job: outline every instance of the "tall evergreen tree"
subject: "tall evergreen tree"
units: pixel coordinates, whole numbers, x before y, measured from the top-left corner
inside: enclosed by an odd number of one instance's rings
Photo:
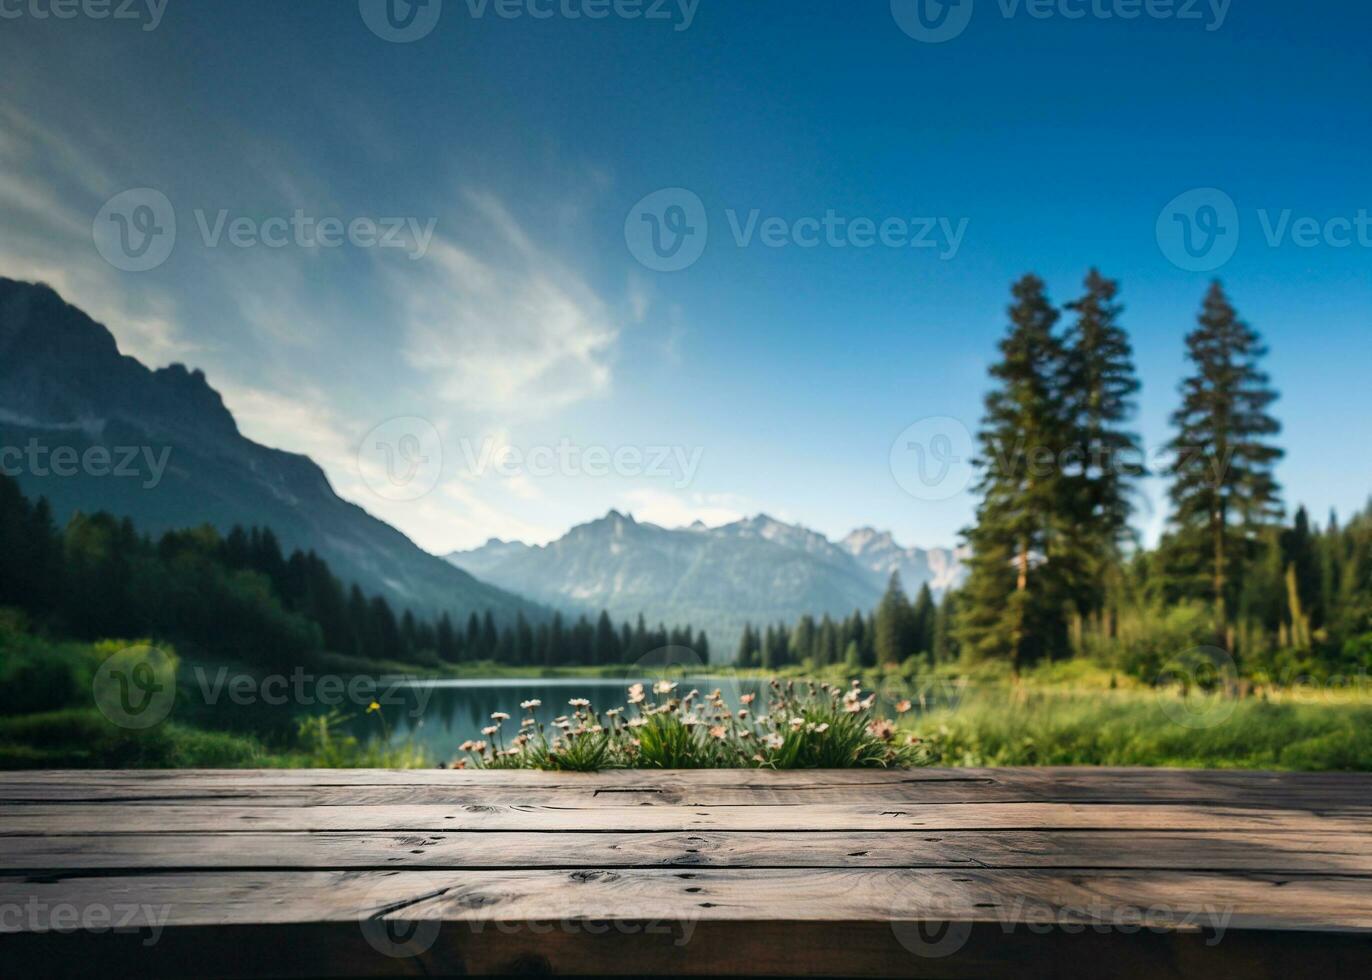
[[[566,645],[564,624],[561,612],[555,612],[552,618],[548,636],[548,642],[544,654],[544,666],[555,666],[560,665],[566,661]]]
[[[482,655],[487,658],[495,656],[499,645],[500,639],[492,611],[488,608],[484,614],[482,621],[482,631],[481,635]]]
[[[1320,564],[1317,537],[1312,531],[1307,510],[1303,505],[1297,509],[1291,528],[1282,534],[1282,550],[1285,564],[1293,572],[1301,604],[1311,619],[1312,626],[1319,627],[1324,622],[1321,607]]]
[[[986,396],[978,463],[982,472],[976,489],[981,496],[975,525],[964,533],[971,546],[970,573],[960,604],[959,643],[972,657],[1007,659],[1014,670],[1045,656],[1056,656],[1067,648],[1065,611],[1070,574],[1064,530],[1073,517],[1061,463],[1072,446],[1072,433],[1062,395],[1065,366],[1065,349],[1053,331],[1059,315],[1046,298],[1044,282],[1029,274],[1014,284],[1009,331],[1000,344],[1001,358],[989,371],[996,385]]]
[[[805,613],[798,621],[792,632],[791,643],[793,654],[799,663],[813,658],[816,636],[816,624],[813,616]]]
[[[754,665],[754,655],[757,647],[751,624],[745,624],[743,632],[740,638],[735,660],[735,664],[740,667],[749,667]]]
[[[1068,422],[1072,426],[1077,460],[1068,480],[1077,513],[1065,526],[1063,560],[1074,563],[1078,612],[1096,615],[1103,606],[1107,570],[1119,562],[1119,549],[1129,538],[1134,482],[1146,474],[1139,437],[1123,428],[1136,411],[1133,399],[1140,386],[1134,370],[1131,344],[1119,321],[1124,308],[1117,302],[1118,284],[1092,269],[1085,280],[1083,296],[1066,307],[1076,315],[1067,335],[1066,367],[1063,389]]]
[[[443,662],[453,663],[458,661],[460,657],[460,649],[457,636],[448,613],[444,612],[439,621],[437,629],[436,642],[438,656]]]
[[[927,582],[922,585],[911,610],[910,633],[910,654],[931,654],[933,650],[936,609],[931,590]]]
[[[469,616],[467,624],[465,642],[464,646],[469,659],[481,659],[482,653],[482,634],[480,620],[477,613],[473,611]]]
[[[602,610],[597,623],[594,647],[594,654],[595,662],[599,664],[612,664],[620,661],[619,640],[607,611]]]
[[[822,665],[838,663],[842,654],[839,644],[838,629],[829,615],[825,614],[822,618],[818,628],[816,643],[815,663]]]
[[[932,651],[934,663],[947,663],[957,658],[957,646],[953,634],[953,625],[956,621],[957,605],[955,592],[947,591],[936,610]]]
[[[1175,457],[1169,469],[1173,482],[1170,492],[1173,508],[1167,551],[1172,572],[1180,578],[1182,593],[1202,597],[1213,603],[1216,634],[1221,645],[1230,646],[1233,610],[1245,567],[1253,560],[1261,529],[1281,517],[1282,507],[1273,468],[1284,453],[1268,441],[1280,432],[1280,424],[1267,412],[1277,396],[1259,365],[1267,350],[1256,332],[1240,319],[1219,282],[1214,283],[1206,296],[1197,328],[1185,340],[1194,373],[1181,384],[1182,403],[1171,419],[1178,433],[1169,447]]]
[[[912,612],[898,572],[892,572],[887,589],[878,606],[876,617],[875,649],[879,665],[899,663],[913,652]]]

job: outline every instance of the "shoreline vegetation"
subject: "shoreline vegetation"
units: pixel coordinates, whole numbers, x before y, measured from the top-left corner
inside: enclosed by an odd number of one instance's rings
[[[791,692],[780,712],[759,707],[772,721],[743,740],[741,718],[723,738],[709,734],[722,720],[708,715],[729,709],[702,691],[692,699],[702,725],[685,740],[679,720],[692,710],[668,712],[678,723],[656,721],[658,741],[636,760],[628,757],[628,720],[620,713],[618,742],[555,759],[532,738],[521,757],[490,758],[485,764],[592,769],[636,764],[807,767],[850,764],[959,766],[1074,765],[1372,771],[1372,679],[1362,675],[1340,683],[1272,684],[1210,682],[1157,687],[1105,665],[1078,660],[1045,664],[1015,676],[994,664],[963,671],[950,664],[931,669],[892,665],[849,673],[841,666],[773,670],[711,668],[721,678],[772,680]],[[127,642],[54,642],[21,630],[16,615],[0,613],[0,680],[7,697],[0,723],[0,768],[403,768],[480,763],[455,743],[447,757],[436,757],[409,743],[389,741],[384,710],[356,710],[376,723],[372,738],[351,734],[341,712],[295,717],[288,731],[222,731],[177,713],[147,730],[116,727],[92,705],[92,682],[102,662]],[[547,672],[499,665],[471,665],[454,672],[397,663],[388,671],[424,679],[542,679]],[[629,664],[558,670],[559,677],[622,680],[626,690],[605,708],[632,708],[630,684],[646,672]],[[567,722],[585,728],[590,704],[568,704]],[[761,743],[769,735],[781,735],[783,745],[743,754],[743,742]],[[908,700],[910,709],[880,719],[878,708]],[[845,711],[849,690],[859,691],[860,712]],[[182,687],[189,687],[191,662],[179,663]],[[352,663],[340,657],[329,665],[346,675]],[[689,693],[672,691],[656,698],[665,703]],[[575,685],[567,685],[568,701],[581,702]],[[472,741],[495,739],[472,732]],[[835,716],[845,728],[837,739]]]
[[[505,725],[513,716],[501,710],[493,713],[479,740],[468,740],[458,747],[466,756],[455,763],[457,768],[522,768],[567,771],[594,771],[610,768],[684,769],[707,768],[749,769],[884,768],[916,765],[920,762],[917,736],[901,733],[895,722],[875,712],[876,693],[864,693],[857,679],[846,689],[825,683],[771,681],[765,700],[754,707],[756,694],[742,694],[737,706],[727,704],[719,688],[706,695],[696,688],[679,694],[679,682],[663,679],[650,684],[633,683],[619,706],[599,710],[586,698],[568,699],[570,710],[546,726],[531,715],[543,702],[531,699],[518,705],[523,717],[514,735],[506,735]],[[912,706],[908,699],[895,708],[898,715],[909,711]]]

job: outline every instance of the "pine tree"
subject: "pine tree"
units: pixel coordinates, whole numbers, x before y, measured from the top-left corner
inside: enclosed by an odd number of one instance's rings
[[[1332,623],[1337,605],[1339,590],[1339,564],[1341,536],[1338,525],[1337,515],[1331,512],[1327,529],[1318,537],[1319,549],[1319,601],[1315,621],[1316,626],[1325,627]]]
[[[931,654],[933,648],[936,608],[929,585],[926,581],[921,587],[911,611],[910,642],[910,654]]]
[[[488,608],[484,614],[482,621],[481,643],[483,656],[487,658],[495,657],[500,640],[492,611]]]
[[[893,572],[888,583],[888,587],[879,604],[876,615],[876,628],[875,647],[878,664],[899,663],[912,653],[912,612],[898,572]]]
[[[1014,284],[1009,331],[1000,346],[1002,357],[989,371],[997,384],[985,397],[985,414],[979,435],[981,476],[976,489],[982,497],[975,525],[964,533],[972,549],[969,578],[960,603],[958,639],[965,652],[973,657],[1007,659],[1014,670],[1045,656],[1056,656],[1068,647],[1064,609],[1071,582],[1063,531],[1073,516],[1060,462],[1072,445],[1072,433],[1060,389],[1065,373],[1065,350],[1053,330],[1059,315],[1046,298],[1043,281],[1030,274]]]
[[[1124,308],[1117,302],[1118,284],[1092,269],[1084,282],[1085,294],[1066,308],[1077,314],[1067,336],[1064,396],[1068,422],[1073,428],[1074,449],[1078,460],[1068,479],[1076,512],[1066,526],[1063,560],[1073,562],[1078,611],[1084,615],[1095,615],[1103,608],[1106,573],[1120,561],[1120,548],[1129,538],[1134,482],[1146,474],[1139,437],[1122,428],[1135,412],[1133,398],[1140,388],[1134,369],[1130,342],[1119,321]]]
[[[748,667],[753,666],[753,655],[756,647],[751,624],[745,624],[740,640],[735,660],[736,665],[740,667]]]
[[[953,632],[957,608],[956,593],[950,591],[945,594],[936,611],[932,652],[935,663],[949,663],[957,658],[957,647]]]
[[[1312,531],[1306,507],[1302,506],[1297,509],[1291,528],[1283,532],[1281,543],[1285,563],[1293,569],[1300,603],[1314,628],[1320,626],[1324,620],[1319,610],[1321,589],[1320,579],[1321,575],[1317,536]]]
[[[816,643],[815,663],[822,665],[828,665],[838,663],[842,653],[839,647],[838,629],[829,615],[825,614],[822,618],[818,628]]]
[[[436,638],[437,652],[440,660],[449,663],[457,662],[460,658],[460,653],[457,636],[448,613],[444,612],[439,620]]]
[[[797,661],[802,663],[813,658],[814,654],[816,631],[816,624],[813,616],[809,614],[801,616],[792,632],[791,643],[793,654]]]
[[[1171,419],[1178,433],[1169,446],[1175,457],[1169,471],[1174,480],[1170,492],[1173,508],[1167,551],[1172,573],[1182,578],[1181,591],[1213,603],[1216,634],[1221,645],[1230,645],[1231,614],[1245,568],[1252,561],[1260,529],[1282,516],[1278,485],[1271,470],[1284,453],[1267,440],[1280,433],[1280,425],[1267,411],[1278,396],[1258,366],[1266,351],[1256,331],[1240,320],[1219,282],[1214,283],[1205,299],[1198,327],[1186,339],[1194,374],[1181,384],[1182,403]]]
[[[594,646],[594,652],[595,662],[601,664],[611,664],[620,662],[621,658],[618,636],[607,611],[602,610],[597,622]]]

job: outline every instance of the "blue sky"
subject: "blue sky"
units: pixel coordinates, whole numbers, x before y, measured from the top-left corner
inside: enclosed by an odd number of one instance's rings
[[[1173,16],[1119,17],[1129,0],[1066,0],[1065,6],[975,0],[960,35],[936,44],[907,33],[913,2],[670,2],[661,18],[586,18],[587,0],[480,7],[478,0],[446,0],[424,38],[399,44],[368,28],[381,0],[135,4],[142,19],[45,18],[46,0],[10,1],[0,39],[0,274],[48,280],[111,327],[124,349],[153,364],[183,361],[204,368],[252,438],[315,456],[340,491],[435,551],[476,545],[491,535],[544,541],[614,506],[669,525],[766,511],[837,536],[865,523],[893,530],[904,544],[952,544],[975,502],[953,483],[927,493],[891,467],[898,435],[932,416],[954,445],[976,422],[1012,279],[1032,269],[1066,302],[1092,263],[1122,282],[1142,383],[1138,428],[1150,450],[1165,442],[1188,331],[1209,278],[1221,276],[1241,311],[1267,338],[1288,456],[1279,473],[1290,501],[1348,513],[1372,492],[1366,421],[1372,414],[1372,241],[1358,241],[1357,220],[1372,211],[1372,61],[1366,52],[1372,13],[1362,2],[1302,6],[1274,0],[1159,4]],[[144,272],[117,268],[96,248],[91,229],[139,187],[164,195],[178,236],[165,261]],[[294,216],[403,221],[397,247],[237,244],[208,236],[220,214],[259,230]],[[691,222],[699,259],[680,271],[656,272],[625,240],[647,196],[671,187],[706,218]],[[389,490],[368,450],[412,425],[424,447],[420,490]],[[1223,232],[1214,251],[1191,262],[1165,230],[1213,205]],[[618,466],[493,464],[501,446],[541,460],[566,447],[620,455]],[[912,240],[932,218],[931,248],[862,243],[861,221],[900,219]],[[830,213],[846,231],[808,248],[792,241]],[[1139,518],[1154,533],[1165,514],[1153,503]],[[760,227],[770,219],[785,247],[766,245]],[[733,233],[753,216],[759,230],[744,244]]]

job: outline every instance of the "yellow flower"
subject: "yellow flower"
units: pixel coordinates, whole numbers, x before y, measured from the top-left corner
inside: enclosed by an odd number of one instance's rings
[[[373,700],[369,705],[367,709],[367,713],[378,712],[382,709],[379,703]]]

